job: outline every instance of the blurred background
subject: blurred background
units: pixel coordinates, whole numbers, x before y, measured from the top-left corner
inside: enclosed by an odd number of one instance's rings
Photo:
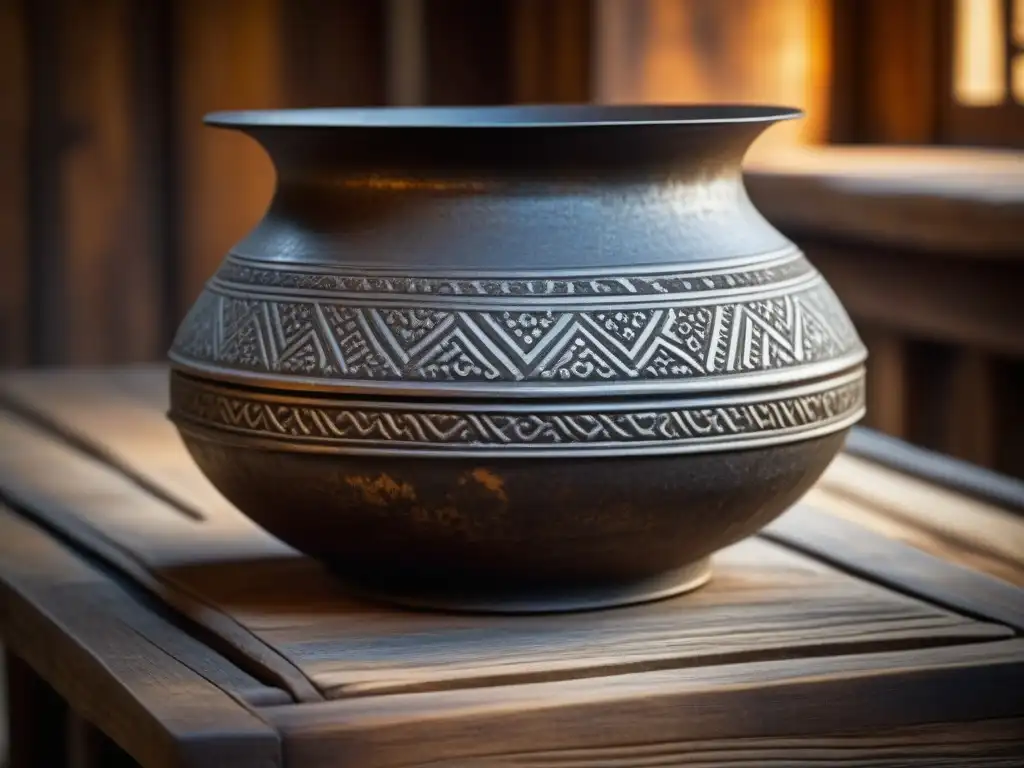
[[[0,0],[0,366],[96,365],[162,360],[178,321],[230,246],[258,220],[272,192],[273,170],[258,148],[244,137],[202,128],[202,114],[219,109],[392,104],[489,104],[527,102],[767,102],[804,107],[808,119],[769,130],[749,156],[748,185],[755,202],[825,273],[853,316],[871,352],[868,424],[900,438],[1024,478],[1024,54],[1024,0]]]

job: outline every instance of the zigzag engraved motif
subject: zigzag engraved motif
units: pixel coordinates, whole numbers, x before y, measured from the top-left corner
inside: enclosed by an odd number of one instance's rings
[[[215,277],[215,282],[224,287],[239,289],[249,287],[305,291],[328,291],[338,296],[346,294],[394,294],[415,296],[436,295],[541,298],[561,296],[642,295],[651,296],[694,293],[769,285],[813,274],[814,269],[797,250],[775,259],[731,270],[673,271],[640,275],[580,277],[566,276],[535,278],[525,277],[501,277],[474,279],[416,276],[367,275],[340,268],[319,267],[316,271],[298,270],[289,265],[262,264],[230,255]]]
[[[726,438],[762,438],[767,435],[805,431],[844,420],[858,414],[864,403],[863,376],[846,377],[821,385],[820,389],[788,395],[766,395],[758,403],[738,398],[732,403],[688,406],[685,401],[674,405],[626,409],[595,405],[592,411],[547,409],[528,412],[503,410],[498,406],[482,406],[471,411],[445,410],[443,406],[428,410],[330,400],[283,403],[250,392],[219,387],[175,374],[172,380],[172,415],[177,419],[208,428],[233,431],[261,437],[342,445],[419,446],[456,448],[514,446],[540,449],[563,446],[668,445],[712,442]]]
[[[759,299],[706,305],[597,307],[592,310],[488,311],[475,308],[407,308],[392,306],[348,306],[336,301],[288,296],[261,298],[223,294],[211,285],[182,325],[173,348],[174,357],[226,369],[337,380],[477,382],[555,382],[573,384],[592,382],[665,381],[784,369],[837,358],[860,349],[860,343],[848,317],[826,284],[819,278],[794,293]]]

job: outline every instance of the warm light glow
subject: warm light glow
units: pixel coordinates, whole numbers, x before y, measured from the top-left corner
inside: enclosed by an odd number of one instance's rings
[[[1006,96],[1005,67],[1005,36],[1001,0],[956,0],[955,11],[954,90],[954,97],[958,102],[967,106],[989,106],[1001,103]],[[1017,0],[1017,11],[1023,4]]]
[[[1024,47],[1024,0],[1015,0],[1013,7],[1013,37],[1014,41],[1017,46]]]
[[[800,107],[806,111],[806,118],[771,128],[754,146],[751,156],[778,146],[821,142],[826,137],[829,107],[831,3],[819,0],[598,0],[599,53],[596,86],[598,100],[606,103],[743,102],[778,104]]]
[[[1017,53],[1013,59],[1011,72],[1012,78],[1012,92],[1014,100],[1019,104],[1024,105],[1024,53]]]

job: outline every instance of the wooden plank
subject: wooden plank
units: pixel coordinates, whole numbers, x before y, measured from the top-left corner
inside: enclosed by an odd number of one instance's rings
[[[289,0],[281,5],[281,62],[283,69],[283,94],[289,107],[332,107],[378,105],[386,103],[385,40],[385,4],[376,0]]]
[[[257,223],[269,203],[274,185],[273,168],[268,158],[254,142],[233,132],[203,127],[202,116],[213,110],[276,108],[286,105],[281,60],[281,0],[228,0],[222,3],[205,0],[182,0],[173,4],[174,54],[174,82],[178,169],[178,198],[181,275],[173,314],[180,320],[194,301],[206,280],[212,275],[229,249]]]
[[[6,706],[9,748],[4,752],[7,760],[6,768],[38,768],[42,766],[59,766],[63,764],[66,748],[66,742],[63,727],[68,714],[66,704],[54,690],[24,661],[5,648]]]
[[[423,21],[425,0],[387,0],[386,21],[387,88],[388,104],[394,106],[416,106],[424,103],[426,94],[426,74],[425,33]]]
[[[615,612],[541,617],[453,617],[390,610],[353,600],[318,566],[279,547],[229,506],[204,508],[201,522],[167,509],[113,469],[66,446],[10,416],[0,431],[18,449],[0,454],[0,485],[23,506],[113,562],[126,558],[141,568],[213,607],[291,663],[328,696],[365,696],[372,693],[440,689],[514,681],[563,679],[649,669],[757,659],[966,642],[1007,635],[1005,628],[974,622],[844,576],[815,562],[752,539],[719,555],[713,584],[687,597]],[[152,368],[116,383],[117,372],[80,373],[62,382],[41,374],[9,378],[6,392],[132,466],[153,465],[172,495],[187,495],[189,458],[173,435],[166,444],[156,437],[147,417],[121,419],[124,428],[105,429],[97,414],[120,402],[144,412],[143,401],[152,397],[151,414],[162,413],[166,373]],[[62,466],[61,483],[41,478],[39,466]]]
[[[895,590],[918,596],[954,611],[981,619],[999,622],[1024,633],[1024,590],[936,558],[923,552],[874,535],[861,527],[839,518],[816,514],[798,504],[760,533],[763,537],[811,555],[859,577],[868,579]]]
[[[292,699],[281,689],[268,686],[240,669],[167,618],[167,608],[156,601],[143,600],[140,593],[132,593],[116,582],[107,574],[55,539],[49,544],[40,543],[47,533],[0,503],[0,523],[17,534],[19,541],[35,542],[36,550],[50,552],[50,559],[67,564],[64,573],[76,573],[82,586],[81,603],[93,609],[96,615],[126,628],[159,648],[177,662],[218,687],[237,700],[249,706],[290,703]]]
[[[425,103],[435,105],[479,105],[508,103],[511,99],[512,67],[511,36],[509,32],[510,0],[494,0],[483,4],[475,0],[426,0],[422,6],[424,32],[425,86],[424,91]]]
[[[812,761],[863,766],[936,765],[949,756],[978,765],[1012,764],[1024,754],[1024,641],[1015,640],[964,647],[801,660],[801,664],[773,661],[643,673],[602,678],[329,702],[264,710],[268,718],[283,732],[288,764],[322,768],[357,759],[361,768],[428,766],[538,766],[737,765],[802,765]]]
[[[582,103],[591,99],[591,85],[593,22],[593,4],[586,0],[563,0],[555,4],[544,0],[513,0],[511,11],[513,73],[512,94],[514,101],[522,103]]]
[[[1024,153],[977,148],[886,146],[821,147],[781,148],[752,157],[746,168],[746,185],[754,203],[767,218],[787,233],[805,240],[840,241],[869,244],[872,251],[880,254],[887,248],[948,255],[974,262],[991,259],[1020,260],[1024,225]],[[862,266],[875,285],[883,288],[894,278]],[[933,256],[929,264],[942,263]]]
[[[93,363],[151,359],[157,354],[162,298],[158,283],[159,270],[147,230],[152,225],[143,190],[145,170],[136,163],[144,137],[138,129],[134,100],[137,76],[134,14],[138,6],[128,0],[103,0],[91,4],[72,0],[43,0],[32,4],[29,20],[35,30],[34,51],[36,70],[33,122],[32,248],[40,292],[32,298],[40,318],[37,356],[42,362]]]
[[[1024,306],[1016,289],[1024,272],[1024,262],[982,262],[909,252],[896,252],[873,245],[869,247],[827,245],[822,241],[803,240],[801,244],[816,267],[822,272],[857,323],[884,326],[891,332],[921,339],[971,347],[993,354],[1014,357],[1024,356],[1024,336],[1018,332],[1024,325]]]
[[[67,768],[137,768],[138,764],[125,752],[88,721],[76,713],[70,711],[67,724],[68,755],[65,764]]]
[[[0,412],[0,461],[5,467],[0,485],[4,498],[53,527],[108,563],[206,630],[220,643],[217,649],[232,661],[301,700],[320,698],[313,687],[291,663],[256,638],[236,621],[203,599],[199,585],[190,583],[188,566],[207,561],[292,558],[296,555],[235,512],[214,520],[200,520],[181,514],[181,510],[160,501],[110,468],[61,446],[39,434],[18,427],[6,413]],[[54,466],[61,466],[60,478],[40,485],[41,473]],[[250,535],[239,538],[238,522]]]
[[[846,442],[845,453],[892,469],[900,473],[1001,508],[1009,512],[1024,513],[1024,481],[906,443],[864,428],[857,428],[852,431]],[[999,399],[999,405],[1010,405]],[[1003,418],[1011,415],[1001,412]]]
[[[23,3],[9,1],[0,3],[0,92],[5,96],[0,101],[0,143],[5,149],[0,155],[0,270],[4,274],[0,284],[0,365],[13,366],[27,363],[29,355],[29,305],[30,301],[28,241],[27,223],[28,215],[27,197],[29,178],[28,157],[29,77],[26,21]]]
[[[957,541],[942,536],[930,529],[901,518],[891,516],[884,511],[860,503],[847,497],[833,493],[824,487],[816,486],[805,495],[802,502],[817,512],[842,518],[876,534],[902,543],[944,560],[1024,588],[1024,570],[1001,559],[993,557],[972,548],[966,548]]]
[[[907,429],[907,401],[909,396],[906,366],[906,345],[899,337],[882,329],[868,327],[858,329],[864,343],[868,350],[871,363],[867,368],[866,377],[867,412],[866,420],[869,425],[888,434],[898,437],[905,437]]]
[[[831,3],[807,0],[677,0],[602,0],[597,6],[594,94],[598,101],[625,103],[664,102],[752,102],[785,104],[806,109],[806,118],[773,128],[754,146],[753,155],[769,154],[774,148],[823,140],[827,127],[830,57],[828,47]]]
[[[835,48],[832,82],[833,124],[829,127],[832,142],[913,143],[922,144],[937,143],[939,130],[937,101],[940,94],[939,8],[935,0],[908,0],[895,4],[881,0],[836,0],[832,38]]]
[[[23,658],[63,696],[77,713],[95,723],[138,761],[151,767],[280,765],[280,745],[276,731],[229,696],[103,608],[106,600],[97,598],[104,579],[68,553],[53,540],[9,512],[0,510],[0,606],[5,637],[13,652]]]
[[[966,348],[954,352],[949,378],[947,403],[956,407],[946,407],[946,438],[943,452],[952,456],[980,466],[992,466],[995,460],[996,446],[997,418],[993,374],[993,360],[982,351]]]
[[[942,488],[894,469],[848,455],[841,455],[833,463],[818,485],[834,494],[928,530],[961,547],[995,557],[1024,572],[1024,519],[1000,506]]]

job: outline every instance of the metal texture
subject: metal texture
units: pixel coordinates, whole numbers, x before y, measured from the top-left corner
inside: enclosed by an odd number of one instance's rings
[[[743,187],[740,160],[763,128],[799,113],[770,107],[569,107],[298,110],[216,114],[207,122],[246,132],[266,148],[278,168],[278,189],[264,219],[228,256],[184,320],[173,343],[172,416],[199,465],[228,498],[275,535],[331,563],[355,588],[408,603],[513,611],[603,606],[663,596],[704,583],[709,554],[768,523],[817,478],[863,411],[863,346],[836,296],[802,254],[755,211]]]

